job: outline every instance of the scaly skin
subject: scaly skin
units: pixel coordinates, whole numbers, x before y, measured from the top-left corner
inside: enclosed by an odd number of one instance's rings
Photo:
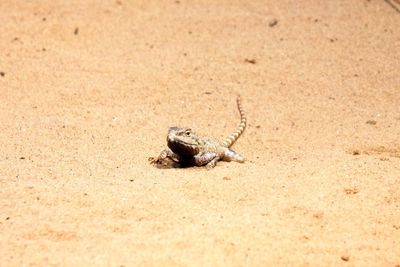
[[[169,162],[179,167],[192,166],[205,166],[208,168],[214,168],[219,160],[230,161],[244,162],[244,158],[239,154],[231,149],[230,148],[243,132],[246,126],[246,117],[241,104],[240,96],[238,96],[237,101],[238,108],[241,118],[241,122],[237,128],[225,141],[221,142],[213,138],[203,137],[198,136],[189,128],[185,128],[171,127],[168,132],[167,139],[168,148],[164,149],[157,158],[150,158],[151,163],[165,165]]]

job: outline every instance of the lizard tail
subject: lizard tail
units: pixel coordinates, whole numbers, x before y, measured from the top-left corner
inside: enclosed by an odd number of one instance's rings
[[[239,125],[235,131],[228,137],[227,137],[223,143],[224,146],[229,148],[240,136],[242,134],[246,127],[246,123],[247,121],[246,116],[241,104],[241,99],[239,95],[238,94],[237,101],[237,106],[240,114],[241,120]]]

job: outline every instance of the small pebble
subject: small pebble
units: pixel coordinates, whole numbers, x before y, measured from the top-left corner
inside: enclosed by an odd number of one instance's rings
[[[347,262],[347,260],[348,262],[350,258],[349,255],[342,255],[341,258],[342,260]]]
[[[246,63],[255,64],[256,64],[256,60],[254,59],[247,59],[246,57],[245,61]]]
[[[358,193],[360,191],[356,188],[348,188],[344,189],[344,190],[347,195],[354,195]]]
[[[274,18],[275,19],[272,19],[269,23],[269,27],[273,27],[277,25],[278,24],[278,20]]]

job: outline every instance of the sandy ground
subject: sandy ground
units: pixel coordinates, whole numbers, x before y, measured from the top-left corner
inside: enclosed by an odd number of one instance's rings
[[[0,6],[0,266],[268,266],[400,266],[400,4],[399,0],[341,1],[234,1],[230,0],[100,1],[49,1],[2,0]],[[164,148],[167,129],[171,126],[189,126],[201,134],[224,138],[235,128],[239,121],[235,100],[237,94],[241,94],[248,119],[248,128],[233,148],[247,158],[246,163],[220,162],[216,168],[158,169],[148,163],[148,158],[157,155]]]

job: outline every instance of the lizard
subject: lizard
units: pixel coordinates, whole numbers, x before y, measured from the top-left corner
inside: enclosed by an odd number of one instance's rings
[[[170,127],[168,131],[167,140],[167,144],[168,148],[164,149],[157,158],[149,158],[149,161],[153,164],[158,165],[160,164],[166,166],[168,161],[172,162],[175,167],[200,166],[204,166],[208,169],[215,167],[218,161],[234,161],[242,163],[246,160],[241,155],[230,148],[238,139],[246,128],[247,121],[245,113],[242,107],[240,95],[237,98],[237,107],[240,114],[240,123],[234,132],[233,132],[222,142],[214,138],[198,136],[192,129],[188,128]]]

